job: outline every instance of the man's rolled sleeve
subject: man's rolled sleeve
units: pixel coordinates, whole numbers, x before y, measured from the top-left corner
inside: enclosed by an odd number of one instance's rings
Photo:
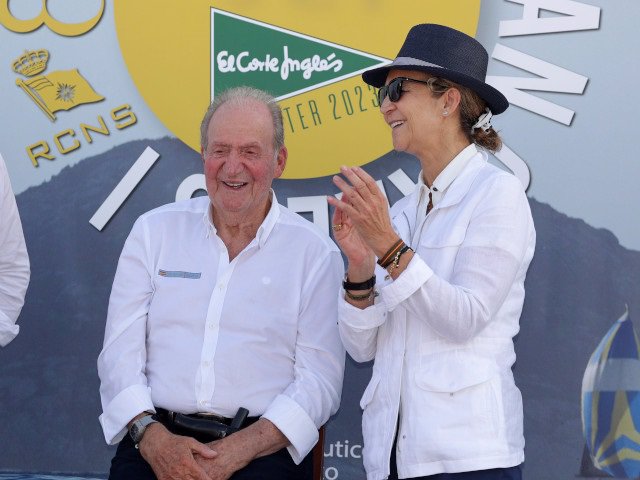
[[[262,416],[272,422],[291,443],[287,448],[293,460],[296,464],[300,464],[316,443],[318,439],[318,429],[313,421],[301,406],[286,395],[280,394],[274,400]]]
[[[141,412],[146,411],[156,412],[151,399],[150,390],[148,387],[141,385],[132,385],[119,393],[104,409],[102,414],[99,418],[102,427],[106,442],[112,445],[117,443],[123,438],[127,431],[126,428],[128,422]]]
[[[147,267],[147,251],[146,247],[148,235],[139,220],[134,226],[124,246],[118,265],[110,299],[106,325],[104,345],[97,362],[98,372],[101,381],[100,392],[103,413],[99,418],[105,439],[110,445],[119,442],[126,432],[126,425],[133,418],[145,410],[154,411],[145,371],[146,359],[146,325],[149,302],[153,291]]]
[[[285,390],[272,401],[263,416],[272,422],[290,441],[289,452],[295,462],[299,464],[311,450],[318,439],[318,430],[339,407],[344,373],[345,351],[339,337],[337,322],[337,300],[335,293],[340,287],[343,269],[342,259],[334,246],[329,253],[317,258],[307,276],[307,280],[302,289],[304,298],[299,316],[295,354],[294,379]]]

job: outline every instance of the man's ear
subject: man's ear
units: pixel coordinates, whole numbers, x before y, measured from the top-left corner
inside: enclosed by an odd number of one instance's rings
[[[201,151],[200,149],[201,154],[201,158],[204,163],[204,154],[205,156],[204,152],[205,150],[203,146],[201,146]]]
[[[288,150],[284,145],[279,151],[276,160],[276,166],[275,171],[274,178],[279,178],[282,174],[286,166],[288,155]]]

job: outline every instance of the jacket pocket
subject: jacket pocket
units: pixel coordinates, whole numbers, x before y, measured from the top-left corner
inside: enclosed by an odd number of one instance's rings
[[[455,351],[443,352],[428,355],[421,360],[421,367],[415,376],[416,383],[422,388],[428,391],[453,393],[485,382],[498,373],[494,362],[481,358],[467,356],[463,353]]]
[[[457,254],[466,236],[466,229],[463,227],[453,227],[446,229],[434,229],[427,231],[422,235],[418,249],[418,254],[433,270],[436,274],[445,279],[449,279],[454,265]]]
[[[440,248],[458,246],[462,244],[466,235],[466,227],[455,226],[447,229],[434,229],[431,231],[425,231],[425,233],[421,239],[420,245],[429,248]]]
[[[460,351],[451,351],[430,355],[422,360],[420,369],[415,373],[415,382],[418,388],[415,401],[423,404],[423,420],[435,434],[445,438],[455,438],[461,441],[470,436],[484,437],[496,435],[502,423],[503,413],[500,383],[497,366],[489,360],[472,356]],[[417,416],[422,414],[416,411]]]

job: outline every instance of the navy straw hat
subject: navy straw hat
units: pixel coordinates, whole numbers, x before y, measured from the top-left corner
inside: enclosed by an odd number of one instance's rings
[[[438,77],[447,79],[474,91],[486,102],[494,115],[504,112],[510,104],[505,96],[496,89],[485,82],[488,59],[488,53],[477,40],[459,31],[445,26],[434,24],[422,24],[412,27],[396,58],[391,64],[364,72],[361,77],[368,84],[378,88],[384,85],[389,71],[395,69],[423,71]]]

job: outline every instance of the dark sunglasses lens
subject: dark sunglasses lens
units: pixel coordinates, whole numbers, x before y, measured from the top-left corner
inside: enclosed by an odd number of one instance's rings
[[[392,102],[396,102],[400,99],[402,92],[402,79],[398,78],[393,80],[393,81],[389,83],[388,87],[389,93],[388,91],[389,98]]]
[[[381,105],[387,95],[389,95],[389,99],[393,102],[397,102],[402,95],[402,81],[405,79],[399,78],[395,78],[387,85],[382,86],[378,91],[378,103]]]
[[[379,105],[383,105],[382,104],[385,98],[388,95],[391,102],[396,102],[400,99],[402,92],[402,85],[403,79],[399,78],[396,78],[387,85],[382,86],[378,91],[378,99]]]
[[[378,89],[378,101],[380,106],[381,106],[384,100],[384,99],[387,95],[387,93],[388,87],[385,85]]]

